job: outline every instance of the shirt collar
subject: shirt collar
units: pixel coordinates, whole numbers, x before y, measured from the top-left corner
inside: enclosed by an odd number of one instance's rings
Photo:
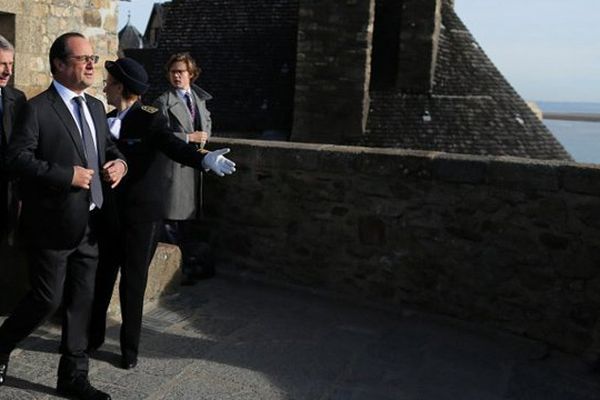
[[[188,94],[191,96],[192,95],[191,91],[191,87],[189,90],[180,89],[176,89],[177,93],[181,98],[185,99],[185,95]]]
[[[116,117],[121,120],[123,120],[127,114],[131,109],[133,105],[133,104],[126,109],[122,111],[118,112],[117,111]]]
[[[79,94],[74,92],[58,82],[59,81],[53,80],[53,84],[58,93],[65,103],[69,103],[73,98],[78,97],[84,97],[85,99],[84,93]]]

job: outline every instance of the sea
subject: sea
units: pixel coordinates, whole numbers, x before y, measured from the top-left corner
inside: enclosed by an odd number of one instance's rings
[[[552,120],[544,119],[543,122],[564,147],[569,152],[576,162],[600,164],[600,122],[572,121]],[[595,113],[600,114],[600,103],[568,102],[552,102],[538,101],[536,103],[543,112],[587,113]]]

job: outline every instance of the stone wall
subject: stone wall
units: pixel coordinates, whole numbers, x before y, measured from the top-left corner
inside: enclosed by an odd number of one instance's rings
[[[14,15],[14,24],[7,18],[1,19],[0,34],[9,33],[7,37],[14,41],[16,49],[14,81],[15,86],[25,92],[29,98],[46,89],[51,81],[51,77],[48,59],[49,48],[56,37],[65,32],[74,31],[82,33],[91,40],[95,53],[102,57],[97,70],[102,71],[101,67],[105,59],[116,59],[118,45],[117,36],[118,17],[117,12],[118,0],[0,0],[0,13]],[[98,72],[95,86],[90,92],[95,93],[102,97],[102,86],[103,74]],[[14,30],[14,39],[12,35],[11,30]]]
[[[246,274],[260,279],[295,284],[393,307],[407,305],[470,320],[481,321],[548,342],[573,352],[593,347],[600,311],[600,167],[563,162],[545,162],[514,158],[467,156],[430,152],[276,142],[213,139],[213,145],[232,147],[231,158],[238,163],[238,173],[222,179],[209,175],[205,185],[207,225],[213,228],[213,239],[221,273]]]

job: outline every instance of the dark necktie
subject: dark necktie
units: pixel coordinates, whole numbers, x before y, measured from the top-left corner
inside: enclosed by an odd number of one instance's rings
[[[82,139],[87,160],[87,167],[94,170],[91,183],[91,201],[99,208],[101,208],[103,203],[103,197],[101,184],[99,174],[99,166],[98,155],[92,136],[91,130],[86,120],[83,108],[84,106],[84,100],[81,96],[77,96],[75,99],[78,106],[78,111],[82,135]]]
[[[193,124],[195,121],[195,117],[196,111],[194,106],[192,102],[191,95],[190,93],[186,93],[185,96],[186,104],[190,113],[191,119]]]

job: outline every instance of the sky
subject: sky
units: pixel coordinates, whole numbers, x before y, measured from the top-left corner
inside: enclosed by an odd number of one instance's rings
[[[527,100],[537,101],[600,102],[600,0],[455,0],[456,11],[486,53],[517,91]],[[131,22],[143,35],[154,0],[120,1],[119,30],[126,24],[129,12],[131,12]]]
[[[455,9],[482,48],[506,78],[525,99],[538,101],[600,102],[600,0],[455,0]]]

